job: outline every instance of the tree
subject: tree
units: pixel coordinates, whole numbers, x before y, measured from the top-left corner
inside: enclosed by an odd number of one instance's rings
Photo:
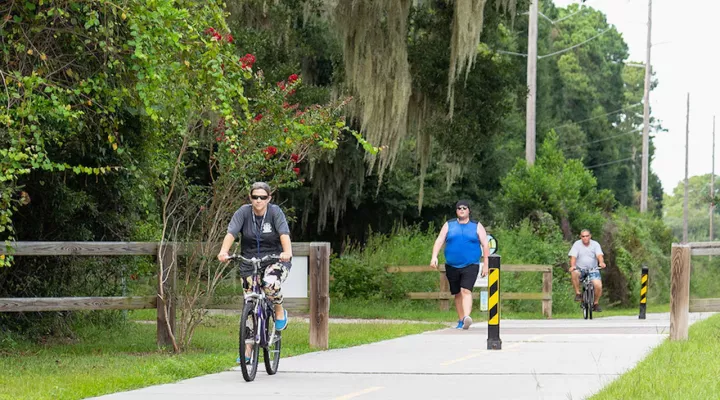
[[[613,209],[615,202],[610,191],[597,189],[597,181],[579,160],[567,160],[558,148],[558,137],[552,130],[546,137],[539,151],[537,163],[529,167],[524,160],[519,160],[515,167],[502,181],[502,188],[498,206],[508,226],[513,226],[526,218],[545,213],[552,215],[563,233],[565,240],[571,240],[582,228],[600,232],[605,218],[603,214],[608,213]]]
[[[716,194],[711,197],[710,188],[710,182],[711,174],[689,177],[688,188],[688,207],[689,211],[688,222],[688,240],[693,241],[704,241],[708,240],[709,234],[709,206],[713,199],[717,205],[718,188],[715,188]],[[665,207],[663,219],[670,228],[677,241],[682,239],[684,212],[684,183],[682,180],[673,190],[672,195],[665,195],[664,203]],[[714,236],[717,238],[717,232]]]

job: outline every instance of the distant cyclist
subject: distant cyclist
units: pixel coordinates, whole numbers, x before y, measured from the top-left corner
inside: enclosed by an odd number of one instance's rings
[[[572,279],[572,283],[575,291],[575,301],[579,302],[583,300],[580,291],[580,282],[588,273],[595,289],[595,298],[593,308],[594,313],[603,311],[598,304],[602,291],[602,283],[600,273],[597,268],[605,269],[606,265],[603,259],[604,254],[599,243],[591,239],[591,234],[589,230],[585,229],[581,231],[580,238],[573,245],[568,254],[570,258],[570,270]]]
[[[279,254],[280,261],[269,261],[261,266],[259,273],[262,278],[261,284],[265,293],[274,305],[276,330],[284,330],[287,324],[287,312],[283,307],[283,296],[281,292],[281,285],[287,278],[291,267],[292,249],[287,220],[279,206],[270,203],[272,198],[270,186],[263,182],[257,182],[251,185],[250,196],[251,204],[246,204],[240,207],[234,214],[230,222],[220,251],[217,257],[221,262],[226,262],[230,248],[240,233],[241,254],[247,258],[257,257],[261,258],[267,255]],[[252,264],[242,263],[240,269],[244,291],[250,291],[253,285],[249,281],[253,270]]]

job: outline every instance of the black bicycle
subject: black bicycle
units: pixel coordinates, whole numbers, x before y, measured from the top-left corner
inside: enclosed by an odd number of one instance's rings
[[[240,255],[235,254],[228,257],[228,259],[248,262],[253,265],[252,282],[252,290],[244,294],[244,303],[239,326],[239,354],[238,359],[244,379],[249,382],[254,380],[257,372],[259,353],[259,349],[262,348],[265,367],[267,373],[272,376],[277,372],[280,359],[281,347],[281,332],[275,329],[275,317],[274,306],[266,297],[262,289],[258,272],[262,262],[280,258],[276,255],[271,255],[260,258],[246,258]]]
[[[600,270],[598,268],[594,268],[584,272],[584,277],[581,282],[582,290],[582,294],[581,307],[583,311],[583,319],[593,319],[593,309],[595,296],[595,292],[594,285],[590,277],[591,273],[595,272]]]

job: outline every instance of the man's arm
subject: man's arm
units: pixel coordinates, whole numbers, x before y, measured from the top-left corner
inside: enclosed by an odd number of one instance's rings
[[[569,271],[574,271],[576,268],[576,257],[574,256],[570,256],[570,267]]]
[[[597,258],[599,263],[599,267],[602,269],[606,268],[606,264],[604,262],[604,255],[602,254],[597,254]]]
[[[446,222],[443,226],[434,244],[430,264],[431,268],[438,268],[438,256],[439,252],[444,244],[445,243],[448,231],[448,223]]]
[[[483,259],[483,265],[481,275],[483,277],[487,276],[488,272],[489,264],[489,247],[486,230],[482,224],[478,222],[477,227],[477,233],[481,244]]]

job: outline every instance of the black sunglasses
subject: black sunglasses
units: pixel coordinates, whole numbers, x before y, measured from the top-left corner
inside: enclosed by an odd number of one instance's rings
[[[270,197],[267,195],[251,195],[251,199],[254,200],[258,200],[258,199],[262,200],[266,200]]]
[[[462,206],[458,207],[457,206],[457,210],[468,210],[468,207]]]

